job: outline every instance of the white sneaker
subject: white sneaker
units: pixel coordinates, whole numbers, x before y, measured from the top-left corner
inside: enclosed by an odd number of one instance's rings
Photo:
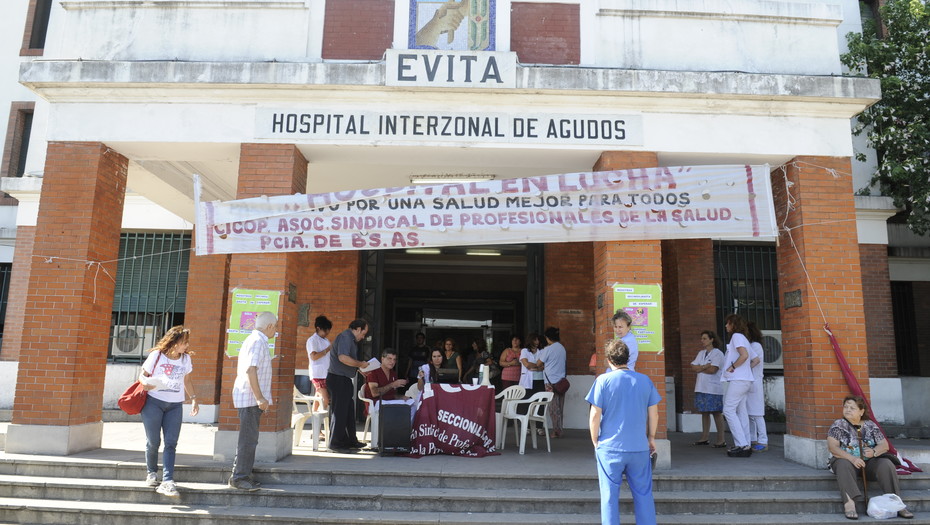
[[[159,483],[157,479],[157,474],[155,473],[149,472],[151,473],[147,473],[146,479],[145,481],[148,487],[156,487],[160,484]]]
[[[173,481],[169,480],[161,483],[156,490],[156,492],[165,496],[170,497],[179,497],[179,494]]]

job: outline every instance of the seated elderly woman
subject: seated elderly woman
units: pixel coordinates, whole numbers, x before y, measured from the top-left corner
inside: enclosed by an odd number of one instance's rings
[[[865,500],[863,493],[859,489],[857,481],[862,475],[862,468],[868,481],[877,481],[881,494],[892,493],[900,495],[900,491],[895,466],[889,458],[879,456],[889,451],[889,444],[876,424],[868,419],[866,415],[865,403],[862,397],[850,395],[843,399],[843,418],[836,420],[831,426],[828,432],[827,442],[829,451],[832,455],[828,465],[836,476],[844,506],[845,518],[853,520],[858,520],[857,503],[860,509],[864,508]],[[905,508],[897,513],[899,517],[909,519],[915,516]]]

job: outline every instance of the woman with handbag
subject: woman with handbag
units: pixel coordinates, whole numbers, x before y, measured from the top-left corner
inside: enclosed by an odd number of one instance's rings
[[[544,333],[547,343],[538,360],[543,371],[546,391],[552,392],[554,395],[549,408],[549,413],[552,424],[552,431],[549,437],[556,438],[561,436],[563,425],[563,412],[565,395],[569,385],[566,376],[566,349],[560,342],[560,332],[558,327],[547,327]]]
[[[199,411],[199,405],[193,392],[191,377],[193,352],[189,351],[189,331],[182,326],[174,326],[162,337],[151,351],[142,366],[142,372],[139,379],[148,393],[141,415],[146,435],[146,464],[147,470],[146,483],[150,486],[157,487],[156,492],[169,497],[179,497],[173,477],[176,451],[183,415],[183,404],[188,395],[192,405],[190,415],[195,416]],[[160,485],[157,480],[158,456],[162,433],[164,437],[163,466],[163,477]]]
[[[847,519],[858,520],[857,504],[864,508],[866,498],[859,489],[857,480],[860,476],[878,483],[882,494],[892,493],[900,496],[900,492],[895,465],[891,459],[881,456],[889,451],[889,444],[876,424],[870,420],[866,414],[865,402],[861,396],[848,395],[844,398],[842,410],[843,418],[837,419],[828,430],[827,445],[832,456],[829,461],[829,468],[836,476],[844,506],[844,514]],[[911,519],[915,516],[905,508],[897,512],[900,518]]]

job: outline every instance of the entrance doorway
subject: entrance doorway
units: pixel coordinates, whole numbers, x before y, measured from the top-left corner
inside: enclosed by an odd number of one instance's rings
[[[512,333],[524,335],[528,331],[540,330],[543,320],[542,245],[505,245],[472,247],[446,247],[427,250],[400,250],[369,252],[363,257],[366,264],[362,286],[364,293],[362,314],[373,321],[370,355],[376,355],[385,347],[395,348],[402,357],[415,345],[415,335],[420,332],[425,333],[427,346],[433,347],[441,340],[451,337],[456,341],[456,348],[466,354],[471,351],[471,342],[480,338],[496,356],[509,344]],[[401,374],[406,369],[398,367]]]

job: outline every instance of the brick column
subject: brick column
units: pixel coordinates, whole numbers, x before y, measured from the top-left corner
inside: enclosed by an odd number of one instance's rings
[[[593,330],[595,310],[591,299],[594,295],[594,284],[591,278],[593,271],[592,242],[574,242],[570,243],[549,243],[544,246],[545,268],[544,286],[545,290],[544,321],[546,326],[560,327],[561,341],[566,349],[566,371],[572,385],[566,395],[563,425],[567,428],[587,428],[588,405],[584,400],[593,379],[588,372],[588,365],[595,343]],[[542,339],[545,326],[539,327],[527,327],[526,331],[538,331]]]
[[[715,330],[716,318],[713,243],[711,239],[683,239],[662,241],[663,257],[663,290],[665,310],[665,343],[667,367],[667,375],[675,377],[676,391],[676,410],[680,413],[688,411],[692,414],[682,414],[681,419],[684,429],[678,429],[685,432],[700,430],[701,416],[694,411],[694,388],[697,375],[691,371],[691,363],[702,348],[700,341],[700,333],[705,330]]]
[[[790,229],[794,244],[786,232],[781,232],[777,251],[784,358],[786,402],[787,432],[785,439],[785,457],[794,461],[821,468],[827,460],[825,437],[831,423],[841,415],[841,399],[849,392],[823,326],[825,321],[829,323],[852,369],[867,394],[869,388],[865,322],[855,210],[849,158],[819,157],[797,157],[788,165],[786,174],[780,169],[774,170],[772,179],[777,223]],[[800,307],[787,302],[785,296],[800,291]],[[789,192],[795,209],[787,208]],[[785,174],[791,185],[786,187]]]
[[[126,186],[128,160],[101,143],[50,142],[48,150],[26,300],[17,384],[13,414],[13,424],[8,428],[6,452],[66,455],[100,447],[102,435],[101,410],[114,288],[114,281],[99,267],[86,265],[85,261],[113,261],[118,257],[119,237]],[[103,268],[115,276],[116,265],[115,261]]]
[[[239,288],[281,291],[278,330],[275,349],[276,357],[272,362],[272,404],[262,417],[260,438],[256,457],[257,461],[275,461],[290,454],[292,449],[292,431],[290,427],[296,353],[305,349],[297,340],[298,304],[287,299],[290,286],[300,287],[300,253],[278,254],[236,254],[231,256],[228,291]],[[237,199],[290,194],[306,192],[307,161],[294,145],[269,144],[242,144],[240,152],[239,176]],[[214,458],[222,461],[234,459],[239,424],[238,414],[232,403],[232,388],[236,375],[237,359],[224,359],[222,374],[223,389],[220,394],[219,426],[214,447]]]
[[[33,257],[33,247],[36,228],[32,226],[17,226],[15,248],[11,272],[11,279],[8,294],[8,301],[4,326],[3,348],[0,352],[0,360],[7,361],[18,361],[20,356],[26,302]]]
[[[611,319],[613,314],[612,285],[616,283],[662,284],[662,258],[660,241],[643,240],[645,241],[593,242],[594,260],[595,339],[599,357],[599,368],[606,365],[603,350],[607,342],[614,337]],[[636,365],[637,371],[649,375],[664,400],[659,405],[659,421],[656,440],[659,451],[658,469],[671,468],[670,447],[667,439],[665,379],[666,368],[664,355],[641,352]],[[656,152],[634,152],[610,151],[603,152],[594,167],[593,171],[603,171],[654,167],[658,165]],[[597,307],[598,297],[602,298],[602,307]]]
[[[215,254],[204,256],[192,256],[189,263],[185,326],[190,329],[190,346],[196,353],[192,383],[201,406],[197,421],[213,423],[217,421],[220,397],[227,388],[231,389],[231,384],[225,386],[222,380],[222,373],[226,342],[226,330],[228,315],[227,300],[230,255]]]

